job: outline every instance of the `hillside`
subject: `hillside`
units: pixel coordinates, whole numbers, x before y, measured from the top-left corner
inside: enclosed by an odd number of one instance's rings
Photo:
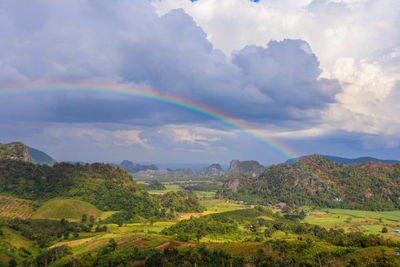
[[[371,210],[390,210],[400,208],[400,163],[387,164],[372,162],[350,165],[331,162],[319,154],[301,158],[298,162],[274,165],[267,168],[257,177],[242,176],[229,179],[218,193],[218,197],[227,197],[238,200],[243,200],[253,203],[276,204],[282,201],[291,206],[300,205],[307,205],[319,207],[344,208]]]
[[[241,175],[249,175],[254,177],[260,174],[265,168],[265,167],[256,161],[246,161],[232,160],[229,168],[225,175],[227,178],[240,176]]]
[[[26,145],[20,142],[11,142],[13,143],[5,144],[0,144],[0,159],[5,160],[13,160],[27,162],[32,162],[32,159],[29,153],[28,149]]]
[[[225,173],[225,172],[222,168],[220,164],[213,164],[209,166],[204,168],[200,171],[198,173],[199,176],[208,177],[219,177],[224,175]]]
[[[56,163],[52,166],[38,165],[26,162],[6,160],[0,160],[0,193],[5,193],[26,199],[36,200],[41,199],[50,199],[56,197],[73,197],[90,203],[94,205],[99,209],[104,211],[111,210],[126,210],[145,217],[151,217],[158,212],[159,206],[155,200],[141,187],[134,182],[128,172],[118,167],[114,167],[108,164],[100,164],[100,163],[81,165],[82,164]]]

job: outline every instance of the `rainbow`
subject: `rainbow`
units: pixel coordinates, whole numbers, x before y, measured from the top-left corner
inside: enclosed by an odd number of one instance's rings
[[[244,134],[260,142],[285,158],[294,159],[298,157],[293,151],[271,138],[263,138],[255,133],[252,126],[245,122],[222,112],[218,110],[193,101],[168,94],[163,94],[150,89],[145,86],[137,87],[139,86],[115,84],[106,85],[102,84],[69,83],[67,84],[36,84],[25,85],[0,89],[0,97],[24,96],[45,93],[68,93],[93,94],[129,98],[163,105],[192,113],[197,115],[220,123],[232,129],[238,130]]]

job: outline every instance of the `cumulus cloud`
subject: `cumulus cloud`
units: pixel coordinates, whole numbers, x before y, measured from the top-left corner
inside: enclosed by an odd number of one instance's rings
[[[319,82],[323,82],[322,77],[338,81],[343,91],[336,95],[336,102],[329,105],[329,108],[322,111],[321,120],[316,124],[297,129],[281,130],[281,136],[327,136],[331,133],[342,131],[352,134],[361,139],[360,135],[365,134],[366,143],[376,143],[378,147],[385,139],[390,146],[397,143],[396,135],[400,134],[398,118],[395,114],[399,114],[396,94],[400,77],[400,32],[397,30],[400,24],[400,2],[395,0],[302,0],[292,1],[272,0],[253,3],[243,0],[204,0],[193,3],[181,0],[156,0],[152,2],[160,15],[174,8],[183,8],[204,29],[213,45],[228,54],[232,51],[241,49],[246,45],[261,45],[272,40],[281,40],[286,38],[301,39],[307,42],[320,61],[322,71],[319,75]],[[263,99],[259,90],[249,87],[259,98]],[[305,90],[305,98],[311,99]],[[377,142],[371,142],[375,135]],[[303,97],[293,92],[296,97]]]
[[[300,40],[284,40],[257,47],[247,47],[234,53],[232,60],[213,47],[206,34],[191,17],[181,9],[170,11],[161,16],[156,15],[153,7],[146,1],[57,1],[39,1],[37,6],[31,8],[32,4],[22,1],[2,2],[0,15],[2,23],[1,30],[6,33],[0,37],[0,55],[4,71],[0,82],[2,86],[13,85],[21,81],[27,83],[37,81],[86,81],[145,84],[158,91],[178,95],[219,109],[241,119],[257,122],[301,120],[305,122],[319,117],[320,111],[326,108],[340,90],[340,86],[333,80],[319,79],[319,62],[307,42]],[[154,106],[104,98],[69,95],[55,97],[49,105],[42,105],[47,120],[59,122],[102,122],[113,121],[129,123],[150,123],[154,124],[200,122],[199,118],[166,111]]]

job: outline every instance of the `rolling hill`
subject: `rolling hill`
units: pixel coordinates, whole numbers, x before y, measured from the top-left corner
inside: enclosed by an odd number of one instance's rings
[[[371,162],[349,165],[333,162],[320,155],[314,155],[300,158],[298,162],[280,164],[267,167],[258,177],[242,176],[229,179],[218,193],[218,197],[227,197],[252,203],[275,204],[283,202],[291,206],[304,205],[319,207],[342,208],[372,210],[391,210],[400,208],[400,163],[387,164],[376,162]]]

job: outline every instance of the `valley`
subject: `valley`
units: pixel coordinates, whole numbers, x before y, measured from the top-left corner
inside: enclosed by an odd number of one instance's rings
[[[0,266],[226,266],[398,266],[400,262],[400,230],[400,211],[394,198],[398,191],[386,191],[387,185],[396,188],[400,178],[397,174],[398,163],[359,163],[353,166],[334,163],[315,155],[301,159],[297,162],[280,164],[260,170],[260,164],[240,162],[232,164],[237,169],[228,171],[229,177],[208,175],[174,179],[170,176],[163,181],[142,178],[138,181],[122,168],[106,164],[85,164],[53,163],[52,166],[35,164],[23,157],[25,149],[18,148],[18,151],[9,150],[6,154],[17,153],[0,161]],[[367,205],[364,210],[355,204],[350,209],[331,205],[329,201],[321,202],[319,198],[307,197],[307,189],[323,199],[338,198],[346,199],[349,195],[338,187],[345,171],[350,180],[345,183],[350,186],[352,177],[358,177],[362,189],[372,193],[384,191],[387,198],[383,204],[374,206]],[[353,174],[359,170],[364,170],[361,174],[369,174],[365,181]],[[337,194],[344,192],[344,196],[331,193],[329,188],[335,189]],[[293,189],[291,177],[295,177]],[[236,180],[235,189],[231,183]],[[322,190],[322,195],[314,190]],[[375,181],[387,181],[380,184]],[[357,199],[349,198],[355,203]]]

